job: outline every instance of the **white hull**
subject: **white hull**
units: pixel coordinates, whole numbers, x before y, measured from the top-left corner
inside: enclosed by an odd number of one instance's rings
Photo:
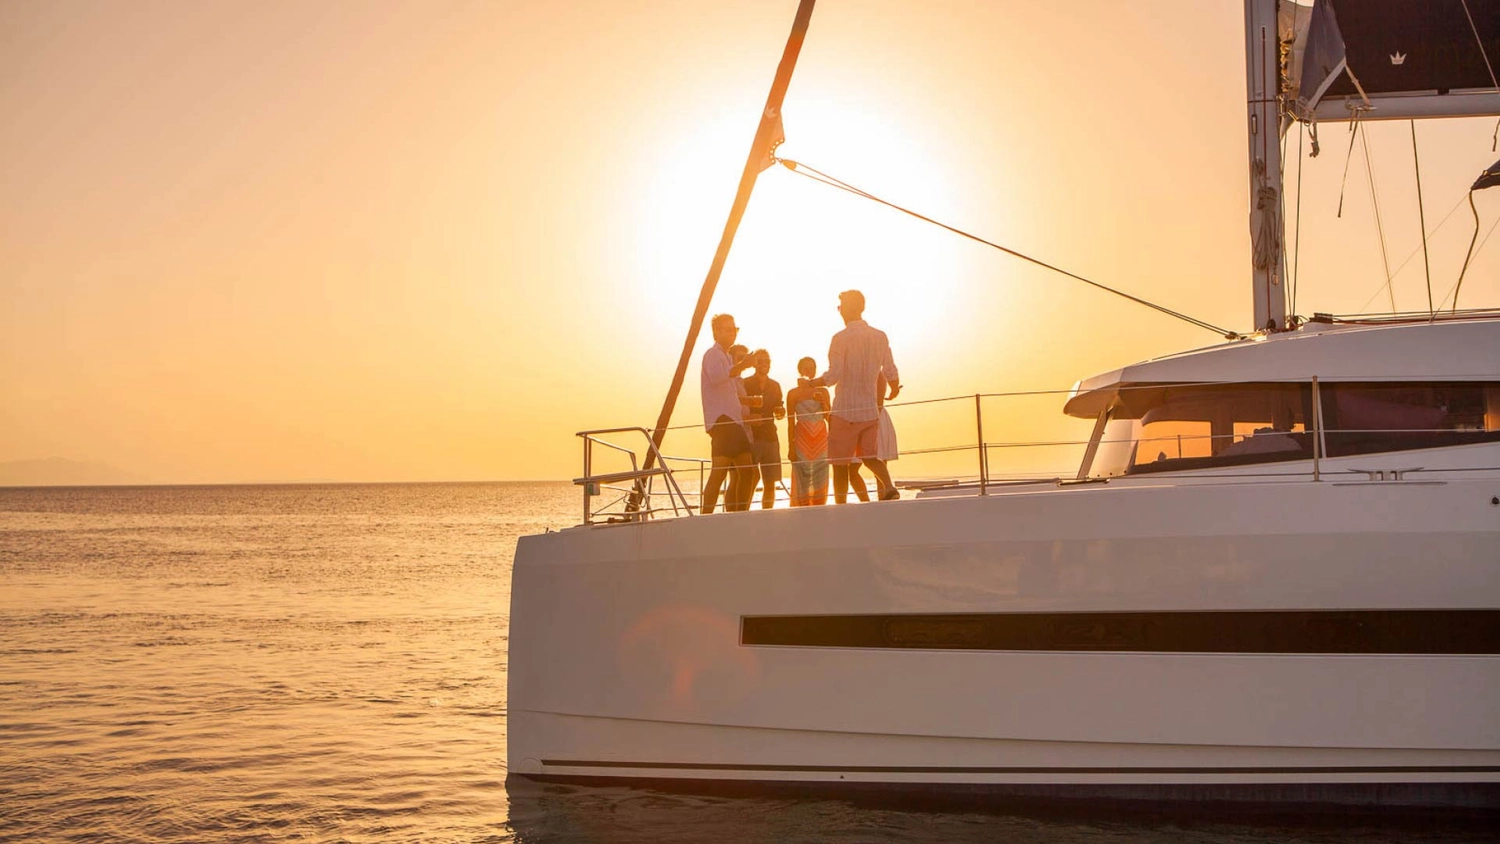
[[[548,765],[532,760],[514,773],[545,780],[651,785],[671,788],[755,791],[757,787],[817,793],[873,788],[896,791],[1047,795],[1055,798],[1114,796],[1118,798],[1266,802],[1290,801],[1494,808],[1497,785],[1492,777],[1476,776],[1475,771],[1495,768],[1494,752],[1079,743],[788,730],[635,721],[521,712],[512,714],[512,728],[535,736],[561,754]],[[604,746],[632,760],[694,758],[703,746],[713,746],[726,762],[666,763],[591,759]]]
[[[1288,330],[1279,152],[1290,90],[1276,57],[1279,37],[1310,62],[1353,59],[1327,3],[1300,17],[1274,0],[1246,0],[1246,40],[1256,326],[1276,330],[1131,366],[1078,383],[1063,412],[1096,423],[1077,474],[1096,483],[949,490],[913,501],[658,520],[661,510],[630,509],[621,525],[594,525],[520,540],[513,578],[509,680],[509,770],[528,777],[661,783],[991,789],[1033,794],[1476,806],[1500,810],[1500,319],[1481,313],[1383,321],[1324,318]],[[594,438],[642,428],[584,431],[584,484],[666,481],[676,513],[686,503],[663,468],[593,474]],[[1382,37],[1407,25],[1399,11],[1348,3],[1340,18],[1364,21]],[[1466,45],[1479,28],[1452,15],[1432,43]],[[991,454],[975,394],[975,457],[984,486]],[[1376,94],[1408,99],[1378,55],[1359,74],[1390,83]]]
[[[510,771],[540,777],[945,786],[1457,785],[1500,796],[1500,657],[1490,653],[1205,653],[742,645],[742,618],[768,616],[1341,610],[1493,610],[1500,607],[1500,491],[1495,480],[1207,483],[1160,478],[1105,485],[1015,490],[988,496],[738,514],[570,530],[521,540],[514,573],[509,674]]]

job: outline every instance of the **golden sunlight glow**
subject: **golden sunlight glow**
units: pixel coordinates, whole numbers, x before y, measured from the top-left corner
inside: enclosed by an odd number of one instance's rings
[[[577,477],[579,429],[655,423],[797,5],[796,0],[722,0],[712,3],[492,3],[431,5],[367,0],[306,4],[0,3],[0,302],[0,466],[53,459],[106,463],[142,482],[465,480]],[[1250,323],[1242,15],[1236,4],[852,0],[818,5],[784,104],[785,155],[906,207],[1056,265],[1231,329]],[[965,394],[970,402],[899,410],[902,449],[974,442],[973,393],[1064,388],[1078,378],[1217,338],[897,212],[775,167],[761,174],[709,311],[735,314],[744,343],[773,353],[773,376],[790,385],[800,356],[825,364],[839,290],[862,289],[869,323],[888,332],[909,402]],[[1384,291],[1384,273],[1359,149],[1346,181],[1344,150],[1325,144],[1323,156],[1304,160],[1298,312],[1353,312]],[[1469,182],[1491,161],[1492,121],[1430,121],[1419,129],[1435,298],[1452,288],[1472,229],[1463,202]],[[1398,304],[1427,301],[1407,129],[1368,126]],[[1089,423],[1061,417],[1062,395],[985,403],[987,441],[1044,442],[1086,436]],[[1477,252],[1463,286],[1463,306],[1493,305],[1500,294],[1499,237]],[[1066,446],[995,451],[991,472],[1077,466]],[[897,475],[973,474],[972,457],[906,457]],[[699,412],[696,360],[711,340],[703,330],[672,423],[691,427]],[[707,449],[707,438],[689,431],[671,441],[674,454]],[[1499,195],[1477,197],[1485,229],[1494,222]]]
[[[742,328],[741,342],[772,351],[775,373],[787,379],[796,359],[811,354],[824,366],[829,337],[843,325],[835,309],[838,291],[857,287],[867,295],[869,322],[888,332],[899,356],[912,359],[941,339],[965,291],[954,235],[893,210],[815,182],[776,165],[761,174],[718,287],[711,312],[733,312]],[[680,338],[717,244],[734,192],[734,180],[748,147],[743,120],[723,120],[709,126],[683,129],[658,160],[643,166],[637,213],[633,275],[643,283],[632,295],[643,323],[673,339]],[[780,154],[794,156],[799,132],[860,153],[844,162],[819,162],[815,165],[879,195],[929,211],[947,207],[953,176],[920,153],[894,116],[842,110],[820,103],[805,117],[787,114],[789,140]],[[849,171],[868,173],[857,180]]]

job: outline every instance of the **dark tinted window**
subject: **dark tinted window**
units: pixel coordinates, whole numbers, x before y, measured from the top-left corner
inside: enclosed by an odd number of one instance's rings
[[[1312,445],[1307,423],[1312,405],[1310,384],[1252,383],[1248,384],[1134,386],[1121,388],[1090,470],[1092,477],[1106,477],[1139,473],[1186,470],[1311,459]]]
[[[1351,455],[1441,447],[1500,440],[1500,383],[1342,383],[1322,385],[1325,438],[1329,456]]]

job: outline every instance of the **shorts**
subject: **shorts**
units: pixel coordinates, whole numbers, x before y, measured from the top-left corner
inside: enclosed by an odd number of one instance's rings
[[[851,422],[833,414],[829,419],[828,454],[830,462],[836,465],[847,465],[855,458],[875,458],[878,453],[878,419],[856,422]]]
[[[755,437],[751,444],[752,459],[759,467],[763,481],[768,488],[778,483],[782,478],[781,463],[783,457],[776,432],[773,426],[768,432],[764,430],[755,432]]]
[[[720,416],[709,432],[711,439],[711,457],[718,458],[734,459],[751,455],[751,444],[744,426],[726,416]]]

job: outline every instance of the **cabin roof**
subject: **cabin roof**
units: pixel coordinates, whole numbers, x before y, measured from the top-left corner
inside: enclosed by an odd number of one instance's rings
[[[1064,409],[1070,415],[1092,419],[1107,405],[1116,386],[1128,384],[1305,381],[1421,381],[1500,380],[1500,316],[1487,318],[1375,324],[1308,323],[1297,330],[1235,341],[1145,361],[1079,381]]]

